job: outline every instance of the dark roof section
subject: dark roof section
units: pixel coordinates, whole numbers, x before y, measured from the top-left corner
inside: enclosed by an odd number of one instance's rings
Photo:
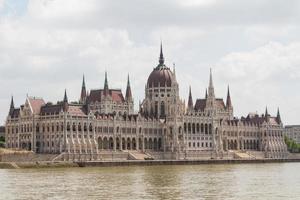
[[[99,89],[97,90],[91,90],[89,95],[88,98],[88,102],[91,103],[97,102],[101,102],[102,99],[101,99],[104,95],[104,91],[103,89]],[[109,89],[109,94],[114,102],[121,103],[125,102],[124,96],[123,95],[120,89]]]
[[[206,99],[197,99],[194,107],[195,111],[204,111],[204,110],[206,106]]]
[[[59,114],[62,110],[63,112],[63,104],[61,103],[53,105],[50,104],[47,104],[41,107],[41,115]]]
[[[158,87],[160,85],[162,87],[166,86],[170,88],[173,82],[173,74],[169,68],[160,68],[158,69],[154,69],[151,73],[148,79],[147,83],[148,87]]]

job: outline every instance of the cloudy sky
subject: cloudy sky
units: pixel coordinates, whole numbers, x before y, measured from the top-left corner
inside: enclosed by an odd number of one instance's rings
[[[63,98],[64,89],[67,88],[69,100],[78,100],[83,72],[85,76],[88,89],[103,88],[104,72],[108,71],[109,87],[120,88],[125,91],[127,74],[130,74],[133,92],[136,104],[144,97],[144,88],[149,74],[158,62],[160,40],[163,41],[165,61],[171,68],[175,62],[181,98],[187,99],[189,85],[191,85],[194,99],[203,97],[208,84],[209,68],[213,69],[216,96],[226,98],[226,87],[230,85],[235,114],[240,117],[251,112],[263,113],[266,105],[273,116],[279,106],[284,124],[300,124],[300,118],[300,2],[295,0],[251,0],[148,0],[0,0],[0,124],[4,123],[9,108],[10,96],[14,96],[16,105],[23,104],[27,95],[41,97],[48,101],[55,102]]]

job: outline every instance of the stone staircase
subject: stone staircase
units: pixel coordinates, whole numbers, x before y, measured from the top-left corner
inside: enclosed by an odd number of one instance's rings
[[[153,157],[146,153],[145,153],[138,151],[128,151],[129,156],[128,159],[131,160],[154,160]]]
[[[258,151],[230,151],[234,154],[234,158],[237,159],[264,159],[265,157],[265,156],[264,152]]]

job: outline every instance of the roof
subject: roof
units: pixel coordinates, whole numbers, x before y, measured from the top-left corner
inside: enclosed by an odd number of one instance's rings
[[[47,104],[41,107],[41,111],[40,114],[42,115],[55,114],[53,113],[57,114],[63,110],[63,105],[61,104],[49,105],[51,104]]]
[[[225,104],[222,98],[220,99],[216,99],[215,101],[217,109],[221,109],[221,110],[225,109]]]
[[[73,115],[85,116],[86,114],[86,110],[83,106],[79,105],[69,105],[68,110],[69,113]]]
[[[149,76],[147,83],[148,87],[158,87],[159,85],[163,87],[165,86],[170,87],[171,87],[172,84],[174,80],[174,78],[173,74],[169,68],[155,68],[151,73]]]
[[[28,102],[32,110],[33,114],[39,114],[41,110],[41,108],[44,104],[45,106],[45,103],[43,99],[39,98],[32,97],[28,97]]]
[[[197,111],[204,111],[204,110],[206,106],[206,99],[197,99],[195,104],[194,109]]]
[[[20,114],[20,108],[17,108],[13,110],[11,116],[11,118],[18,118]]]
[[[104,90],[102,89],[99,89],[95,90],[91,90],[89,95],[88,97],[88,101],[91,102],[101,102],[102,99],[101,99],[104,94]],[[121,103],[125,102],[125,100],[121,90],[119,89],[110,89],[109,92],[109,94],[114,102]]]

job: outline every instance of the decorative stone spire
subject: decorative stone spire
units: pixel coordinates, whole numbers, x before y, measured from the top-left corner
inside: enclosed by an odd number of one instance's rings
[[[65,90],[63,102],[63,110],[65,113],[68,109],[68,99],[66,89]]]
[[[207,89],[206,87],[205,95],[205,99],[207,99],[208,96]]]
[[[126,94],[126,100],[127,102],[132,101],[132,95],[130,83],[129,73],[128,75],[127,83]]]
[[[227,97],[226,103],[226,107],[227,109],[231,109],[232,108],[232,104],[230,94],[229,84],[228,86]]]
[[[278,107],[277,111],[277,115],[276,120],[278,124],[281,124],[282,123],[279,109]]]
[[[81,90],[80,103],[85,103],[86,101],[87,94],[86,90],[85,81],[85,76],[83,75],[82,87]]]
[[[191,111],[193,110],[193,101],[192,97],[191,86],[189,88],[189,93],[188,106],[188,110]]]
[[[104,89],[104,94],[105,96],[109,94],[109,90],[107,77],[107,73],[105,70],[105,76]]]
[[[209,80],[208,95],[210,97],[215,97],[214,90],[213,81],[212,74],[212,70],[210,67],[210,76]]]
[[[265,114],[265,120],[268,121],[269,117],[267,106],[266,105]]]
[[[162,66],[164,65],[164,59],[163,52],[162,43],[161,41],[160,50],[160,54],[159,61],[159,65]]]
[[[12,95],[11,100],[9,113],[10,117],[13,113],[14,109],[14,100]]]
[[[68,103],[68,99],[66,89],[65,90],[63,102],[65,103]]]

